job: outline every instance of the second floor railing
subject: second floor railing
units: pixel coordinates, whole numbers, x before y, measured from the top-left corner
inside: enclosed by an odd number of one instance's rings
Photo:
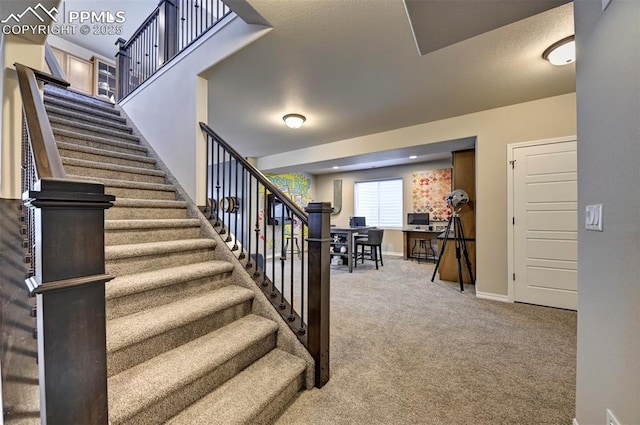
[[[199,124],[207,140],[206,207],[204,213],[216,230],[283,318],[309,351],[315,361],[316,386],[321,387],[329,380],[329,274],[330,214],[332,210],[328,202],[309,202],[304,210],[203,122]]]
[[[120,47],[117,56],[118,87],[117,91],[119,100],[125,97],[143,83],[160,68],[210,29],[217,23],[230,13],[230,9],[220,0],[162,0],[128,41],[121,38],[115,43]]]

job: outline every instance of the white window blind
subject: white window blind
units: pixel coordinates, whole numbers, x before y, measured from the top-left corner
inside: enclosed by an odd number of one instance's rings
[[[354,186],[354,216],[365,216],[367,226],[374,226],[384,228],[399,228],[403,226],[403,183],[402,179],[391,179],[384,180],[356,182]]]

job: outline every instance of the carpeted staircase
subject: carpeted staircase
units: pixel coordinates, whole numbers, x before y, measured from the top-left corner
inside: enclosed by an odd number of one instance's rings
[[[203,219],[194,216],[186,201],[178,200],[176,185],[171,184],[118,108],[98,99],[47,86],[45,93],[45,104],[68,178],[97,181],[104,184],[108,193],[116,196],[115,206],[106,211],[105,232],[106,272],[116,277],[106,285],[109,417],[111,424],[147,424],[168,422],[174,424],[250,424],[268,423],[278,416],[305,385],[308,362],[279,348],[278,339],[283,331],[277,322],[257,313],[254,290],[237,284],[238,273],[245,273],[240,265],[221,259],[220,250],[226,250],[221,241],[203,236]]]

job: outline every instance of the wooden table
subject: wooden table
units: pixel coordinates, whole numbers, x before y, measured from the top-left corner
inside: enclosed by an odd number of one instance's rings
[[[403,256],[405,260],[411,259],[412,240],[420,239],[424,239],[430,241],[437,238],[444,231],[440,230],[437,231],[433,230],[409,228],[407,229],[403,229]]]
[[[331,227],[330,232],[332,240],[331,245],[334,251],[331,255],[332,258],[336,256],[341,257],[343,265],[345,258],[350,274],[353,270],[354,259],[353,256],[353,244],[354,235],[360,233],[364,233],[368,230],[376,227]],[[346,247],[346,252],[342,253],[340,251],[341,247]],[[336,236],[339,241],[337,242],[333,242]]]

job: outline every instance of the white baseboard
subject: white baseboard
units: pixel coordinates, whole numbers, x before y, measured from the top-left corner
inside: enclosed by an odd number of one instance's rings
[[[476,298],[504,302],[510,302],[509,299],[508,295],[489,293],[478,291],[476,289]]]
[[[579,425],[579,424],[576,418],[573,418],[572,425]]]

